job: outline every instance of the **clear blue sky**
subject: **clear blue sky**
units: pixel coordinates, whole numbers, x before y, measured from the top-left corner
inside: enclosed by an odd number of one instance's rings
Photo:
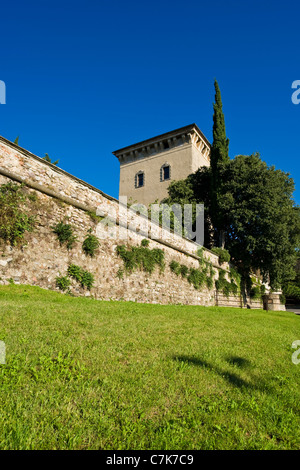
[[[1,47],[0,80],[5,81],[7,89],[7,105],[0,105],[0,134],[12,141],[19,135],[19,145],[42,157],[47,152],[51,158],[60,160],[60,167],[113,196],[118,198],[119,162],[110,152],[127,145],[194,122],[199,126],[208,139],[212,140],[212,119],[214,95],[213,81],[216,76],[221,89],[227,134],[230,140],[230,156],[259,152],[267,163],[290,173],[296,184],[295,200],[300,203],[300,137],[300,105],[291,104],[292,82],[300,78],[299,62],[300,8],[298,1],[219,0],[211,1],[191,0],[187,2],[175,0],[129,1],[99,0],[72,1],[42,0],[13,1],[1,3]]]

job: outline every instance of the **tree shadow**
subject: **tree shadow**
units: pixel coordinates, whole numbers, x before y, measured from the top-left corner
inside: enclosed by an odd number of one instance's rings
[[[239,367],[241,369],[243,369],[250,368],[252,364],[251,363],[249,360],[242,357],[236,356],[228,356],[226,359],[227,362],[231,365]]]
[[[241,389],[268,391],[269,392],[271,391],[269,386],[262,380],[252,376],[252,380],[250,381],[245,380],[235,373],[234,372],[230,372],[212,364],[198,357],[193,356],[181,355],[173,356],[173,360],[180,362],[207,369],[218,374],[219,375],[230,384]],[[236,356],[231,356],[226,359],[230,365],[237,366],[242,369],[248,368],[251,366],[251,362],[244,358]]]

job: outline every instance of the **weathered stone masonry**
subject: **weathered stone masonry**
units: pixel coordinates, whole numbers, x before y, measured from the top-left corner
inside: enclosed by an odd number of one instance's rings
[[[170,261],[174,260],[189,267],[197,268],[199,264],[196,253],[198,246],[194,243],[175,234],[168,232],[149,222],[149,232],[158,234],[158,239],[154,240],[150,239],[150,248],[157,247],[164,250],[166,266],[164,273],[159,273],[159,268],[151,275],[138,271],[121,279],[117,277],[118,270],[123,268],[123,262],[116,254],[116,246],[123,243],[126,234],[128,244],[138,245],[147,235],[143,230],[145,218],[132,213],[126,222],[119,212],[119,204],[117,200],[10,142],[0,136],[0,185],[12,180],[25,183],[28,188],[38,194],[38,201],[36,213],[37,220],[34,232],[26,234],[26,245],[20,248],[7,246],[3,247],[0,262],[0,271],[1,283],[7,283],[10,278],[19,283],[35,285],[56,290],[56,276],[65,275],[69,264],[76,264],[93,273],[95,280],[95,285],[90,292],[85,291],[76,284],[72,285],[72,291],[79,295],[92,295],[98,299],[110,299],[167,304],[176,303],[199,305],[215,305],[217,297],[219,305],[246,306],[238,296],[227,299],[204,287],[197,291],[188,281],[172,273],[169,267]],[[82,243],[90,229],[96,234],[96,224],[87,211],[97,211],[106,216],[117,214],[117,221],[119,225],[119,240],[108,238],[102,240],[95,259],[86,256],[82,250]],[[65,247],[61,247],[51,227],[66,218],[74,227],[78,238],[72,250],[68,251]],[[219,266],[217,256],[205,249],[204,255],[215,267]],[[129,228],[134,225],[139,227],[139,234]],[[260,302],[254,302],[251,307],[261,307]]]

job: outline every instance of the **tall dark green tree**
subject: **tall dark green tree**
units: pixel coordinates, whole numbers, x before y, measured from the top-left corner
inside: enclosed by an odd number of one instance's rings
[[[229,157],[229,140],[226,135],[225,123],[220,88],[216,79],[214,83],[215,91],[215,102],[213,106],[214,111],[213,118],[213,142],[211,150],[211,176],[210,199],[210,210],[213,227],[214,227],[215,243],[220,246],[224,247],[225,241],[224,222],[222,214],[220,210],[220,200],[222,199],[223,191],[223,181],[222,174],[230,160]]]
[[[275,289],[282,285],[286,279],[291,279],[295,274],[295,268],[300,238],[300,210],[293,200],[294,182],[288,173],[278,170],[262,161],[259,154],[247,156],[240,155],[231,160],[222,175],[223,179],[223,196],[219,206],[225,222],[224,228],[226,232],[226,245],[235,263],[245,275],[250,271],[258,270],[271,285]]]
[[[283,285],[286,280],[292,280],[295,273],[296,258],[300,251],[300,209],[293,200],[294,182],[290,175],[267,165],[258,154],[247,156],[240,155],[230,160],[228,154],[228,141],[225,130],[225,125],[220,92],[217,82],[215,82],[216,100],[214,107],[214,139],[211,154],[211,168],[198,168],[194,174],[188,176],[185,180],[173,182],[168,189],[169,193],[168,204],[179,203],[205,203],[205,246],[211,248],[211,237],[210,228],[213,228],[213,237],[215,241],[221,239],[221,247],[226,241],[226,247],[229,251],[234,262],[245,280],[251,272],[259,271],[274,289]]]
[[[296,261],[300,248],[300,210],[293,200],[294,182],[288,173],[278,170],[262,161],[259,154],[247,156],[241,155],[231,159],[222,172],[222,197],[219,201],[219,209],[221,214],[226,243],[226,247],[230,252],[232,260],[245,280],[251,272],[259,271],[275,290],[287,280],[294,278]],[[211,176],[209,168],[200,168],[197,172],[188,176],[185,180],[173,182],[168,189],[170,197],[165,201],[170,205],[174,203],[185,204],[205,203],[205,246],[210,247],[210,203],[209,199]]]
[[[214,173],[218,176],[218,171],[225,165],[229,162],[229,140],[226,136],[225,121],[222,102],[220,88],[216,79],[214,83],[215,91],[215,102],[213,105],[214,112],[213,117],[213,142],[211,150],[211,167]]]
[[[213,245],[224,247],[225,243],[225,234],[224,227],[226,224],[223,213],[220,209],[220,205],[223,197],[223,174],[230,161],[229,156],[229,140],[226,135],[225,123],[220,88],[216,79],[214,83],[215,91],[215,102],[213,106],[214,111],[213,116],[213,142],[211,150],[211,163],[210,167],[203,167],[198,169],[195,174],[190,175],[186,180],[171,183],[169,190],[169,198],[164,201],[169,204],[176,203],[188,203],[190,204],[203,203],[205,208],[205,246],[211,249]]]

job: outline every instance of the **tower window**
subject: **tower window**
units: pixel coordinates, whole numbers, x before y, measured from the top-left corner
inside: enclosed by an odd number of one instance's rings
[[[170,178],[170,167],[168,166],[166,167],[164,167],[163,170],[163,179],[165,180]]]
[[[166,163],[161,167],[160,174],[160,180],[162,181],[169,180],[171,177],[171,170],[170,165]]]
[[[144,172],[140,171],[135,176],[135,186],[136,188],[143,187],[145,183],[145,177]]]

